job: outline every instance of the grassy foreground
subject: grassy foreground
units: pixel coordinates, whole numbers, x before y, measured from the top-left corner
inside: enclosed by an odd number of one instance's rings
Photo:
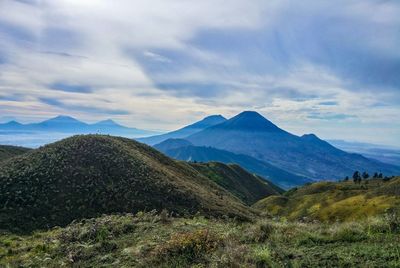
[[[240,223],[230,219],[209,219],[199,216],[188,218],[172,218],[164,211],[160,213],[154,212],[105,216],[73,223],[63,228],[57,228],[47,231],[40,231],[27,235],[4,233],[0,234],[0,267],[214,267],[394,267],[400,267],[400,218],[394,215],[367,219],[363,221],[331,224],[291,222],[280,219],[263,218],[253,223]]]

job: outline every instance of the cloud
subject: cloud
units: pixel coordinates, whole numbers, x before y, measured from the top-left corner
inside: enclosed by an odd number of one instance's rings
[[[228,6],[224,0],[188,1],[169,1],[155,0],[150,2],[135,0],[108,1],[104,0],[17,1],[5,0],[0,2],[0,113],[5,117],[21,117],[28,120],[61,114],[70,114],[90,121],[114,116],[121,122],[135,127],[172,129],[211,113],[218,113],[230,116],[242,110],[257,109],[273,120],[307,132],[304,126],[328,128],[322,120],[343,128],[343,122],[352,121],[352,127],[394,122],[399,112],[400,64],[399,2],[374,0],[361,1],[351,0],[327,1],[307,0],[300,2],[285,0],[258,1],[232,0]],[[394,125],[388,133],[394,141],[400,127]]]

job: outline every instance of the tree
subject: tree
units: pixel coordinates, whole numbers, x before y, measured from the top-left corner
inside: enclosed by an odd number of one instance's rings
[[[344,180],[344,181],[348,181],[349,179],[349,177],[347,175]]]
[[[383,174],[381,173],[379,173],[378,178],[383,178]]]
[[[355,171],[353,175],[353,179],[354,183],[360,183],[361,181],[361,176],[359,171]]]
[[[377,172],[375,172],[373,176],[374,179],[375,177],[375,179],[379,177],[377,176],[379,176]]]
[[[363,180],[364,179],[368,179],[369,177],[369,175],[365,170],[362,175]]]

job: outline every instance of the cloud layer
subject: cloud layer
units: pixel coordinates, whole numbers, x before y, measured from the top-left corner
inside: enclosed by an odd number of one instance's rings
[[[14,1],[4,0],[0,2],[0,114],[4,120],[13,117],[27,121],[36,120],[59,114],[68,114],[87,120],[96,120],[111,117],[131,126],[154,129],[173,129],[209,114],[218,113],[230,116],[242,110],[255,109],[282,126],[296,133],[315,132],[325,138],[338,138],[379,142],[399,145],[400,127],[397,118],[400,112],[400,51],[397,46],[400,42],[400,2],[375,0],[361,1],[350,0],[326,1],[309,0],[297,2],[287,0],[256,1],[234,0],[228,2],[220,0],[198,1],[153,1],[63,0],[58,1],[34,0]]]

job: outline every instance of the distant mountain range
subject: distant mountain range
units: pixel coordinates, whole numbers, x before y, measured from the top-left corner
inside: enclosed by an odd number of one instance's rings
[[[389,175],[400,174],[400,167],[380,162],[363,156],[359,154],[345,152],[320,139],[315,134],[308,134],[300,137],[283,130],[256,112],[246,111],[228,120],[223,120],[219,123],[203,128],[185,137],[185,128],[169,133],[156,137],[159,142],[155,147],[174,158],[185,160],[230,162],[239,164],[251,171],[265,176],[282,187],[286,187],[301,184],[307,181],[333,179],[340,179],[351,175],[355,170],[366,171],[370,173],[379,172]],[[171,140],[166,143],[160,143],[171,137],[180,137],[185,140]],[[285,177],[276,172],[271,176],[271,169],[275,171],[286,171]],[[268,166],[264,168],[265,172],[261,174],[261,163]],[[155,141],[150,137],[140,141]],[[293,179],[286,179],[289,174]],[[244,156],[250,157],[244,161]]]
[[[126,127],[119,124],[110,119],[91,124],[86,123],[69,116],[61,115],[38,123],[22,124],[16,121],[11,121],[7,123],[0,124],[0,132],[16,133],[37,132],[55,132],[77,134],[98,133],[103,134],[120,135],[143,136],[156,134],[156,132],[133,128]]]
[[[121,125],[110,119],[91,124],[86,123],[69,116],[61,115],[38,123],[22,124],[16,121],[12,121],[0,124],[0,144],[7,145],[14,145],[35,148],[78,134],[103,134],[133,138],[142,137],[159,134],[158,132],[126,127]]]

